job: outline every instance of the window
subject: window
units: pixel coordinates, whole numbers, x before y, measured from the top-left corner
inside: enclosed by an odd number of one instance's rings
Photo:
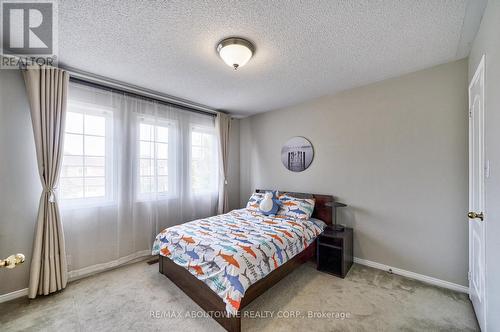
[[[66,115],[65,140],[62,166],[59,185],[59,193],[62,200],[71,200],[75,201],[82,200],[89,202],[94,201],[111,200],[111,185],[112,181],[111,172],[112,117],[112,111],[97,108],[92,105],[70,104]]]
[[[167,195],[171,190],[171,186],[169,186],[169,137],[170,131],[168,122],[159,122],[157,121],[143,119],[139,126],[139,195],[146,196],[144,195],[155,193],[162,195]]]
[[[216,137],[213,128],[193,127],[191,131],[191,189],[193,193],[216,192],[217,188],[218,173],[217,162],[218,158],[216,144]]]

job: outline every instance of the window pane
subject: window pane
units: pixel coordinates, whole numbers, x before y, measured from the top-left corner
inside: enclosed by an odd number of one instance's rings
[[[202,145],[207,146],[205,147],[209,147],[211,145],[212,139],[212,135],[207,134],[203,134],[202,137]]]
[[[66,120],[65,131],[68,132],[74,133],[78,133],[82,134],[83,132],[83,114],[74,112],[67,112],[66,116]]]
[[[214,190],[217,177],[217,171],[215,161],[215,154],[216,152],[214,143],[215,137],[213,134],[202,132],[197,132],[193,131],[192,134],[191,159],[191,187],[194,192],[207,191]]]
[[[201,134],[197,132],[192,132],[192,145],[201,145]]]
[[[60,181],[59,186],[60,194],[62,199],[70,199],[79,198],[83,197],[83,178],[61,178]]]
[[[98,167],[92,166],[90,167],[86,167],[85,170],[85,176],[105,176],[105,169],[104,167],[96,166]]]
[[[98,116],[85,114],[85,134],[87,134],[105,136],[105,123],[106,119],[102,116]]]
[[[97,178],[86,178],[85,181],[85,197],[104,197],[105,195],[105,181],[104,177],[101,177]]]
[[[71,155],[83,155],[83,135],[67,134],[65,135],[64,150],[64,154]]]
[[[197,161],[193,160],[192,163],[192,187],[194,191],[207,190],[209,189],[210,174],[209,173],[210,169],[205,163],[201,161]]]
[[[88,166],[97,166],[104,167],[105,165],[105,157],[85,157],[85,165]]]
[[[169,127],[163,123],[159,123],[156,125],[150,125],[142,123],[139,126],[139,140],[138,144],[139,148],[139,192],[144,193],[167,192],[169,188],[168,181],[169,134]],[[152,117],[151,121],[156,121]]]
[[[168,142],[168,128],[164,127],[157,127],[157,132],[156,141],[166,143]]]
[[[63,165],[70,166],[83,166],[83,156],[75,156],[65,155],[63,159]]]
[[[157,160],[157,174],[160,175],[168,175],[168,160]]]
[[[153,192],[152,183],[152,177],[140,177],[140,192],[143,193],[149,193]]]
[[[142,142],[141,140],[140,145],[140,157],[143,158],[153,158],[152,143],[148,142]]]
[[[83,177],[83,167],[73,166],[63,166],[62,169],[61,173],[61,177]]]
[[[140,159],[140,176],[150,176],[154,175],[153,160],[151,159]]]
[[[192,159],[195,160],[200,160],[202,157],[202,151],[201,147],[192,147]]]
[[[107,180],[112,181],[106,177],[109,173],[111,164],[106,162],[106,155],[109,144],[108,140],[112,140],[112,134],[111,130],[107,130],[107,121],[111,121],[112,116],[111,112],[100,112],[98,113],[83,106],[76,107],[70,103],[70,108],[66,116],[65,139],[65,144],[63,160],[61,171],[61,180],[59,184],[61,199],[83,199],[91,197],[106,197]]]
[[[103,137],[85,136],[85,155],[98,156],[104,156],[105,154],[105,138]]]
[[[167,192],[168,190],[168,177],[166,176],[158,176],[158,192]]]
[[[153,140],[153,126],[146,124],[142,124],[141,122],[140,127],[140,140],[144,140],[151,141]]]
[[[168,144],[162,143],[156,143],[156,153],[157,153],[156,157],[159,159],[167,159],[168,157]]]

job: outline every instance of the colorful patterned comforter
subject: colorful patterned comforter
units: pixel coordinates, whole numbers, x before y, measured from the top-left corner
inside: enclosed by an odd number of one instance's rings
[[[167,228],[158,234],[153,245],[152,255],[159,254],[169,258],[175,263],[184,267],[190,272],[205,283],[222,298],[226,305],[226,309],[229,314],[236,314],[246,290],[253,284],[305,249],[322,231],[322,226],[308,220],[293,219],[282,216],[269,217],[246,209],[239,209],[225,214],[198,220]]]

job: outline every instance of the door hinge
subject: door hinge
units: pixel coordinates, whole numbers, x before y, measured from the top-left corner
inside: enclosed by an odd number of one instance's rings
[[[469,118],[472,118],[472,112],[470,109],[468,113]]]

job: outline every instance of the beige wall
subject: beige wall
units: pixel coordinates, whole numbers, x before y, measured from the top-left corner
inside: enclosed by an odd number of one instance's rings
[[[0,257],[4,258],[13,253],[25,253],[27,262],[12,270],[6,269],[0,269],[0,295],[27,287],[34,228],[41,188],[37,167],[34,142],[28,102],[21,74],[16,70],[0,70]]]
[[[467,205],[467,60],[462,60],[314,100],[297,106],[253,116],[240,121],[241,206],[255,188],[274,188],[294,191],[333,194],[340,201],[350,205],[340,216],[341,221],[355,228],[355,256],[463,285],[467,285],[468,256],[466,211]],[[293,173],[284,168],[280,160],[280,148],[287,139],[295,135],[306,136],[314,145],[315,156],[310,168],[301,173]]]
[[[500,0],[490,0],[484,14],[480,29],[475,39],[469,59],[469,79],[471,79],[483,54],[485,55],[485,120],[485,158],[490,161],[490,177],[486,179],[486,216],[485,220],[486,230],[486,276],[487,292],[486,296],[487,302],[487,331],[500,331],[500,266],[499,262],[500,248],[500,141],[500,20]]]

